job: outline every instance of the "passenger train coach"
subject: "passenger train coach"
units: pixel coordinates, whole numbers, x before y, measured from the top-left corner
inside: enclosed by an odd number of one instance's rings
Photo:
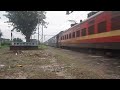
[[[87,19],[86,20],[79,23],[66,30],[61,32],[55,36],[49,39],[46,43],[51,46],[60,47],[66,47],[85,48],[108,49],[120,49],[120,11],[100,11],[95,14],[91,16]]]

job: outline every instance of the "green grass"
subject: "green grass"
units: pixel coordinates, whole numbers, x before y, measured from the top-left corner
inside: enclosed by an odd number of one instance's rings
[[[0,49],[4,48],[8,48],[10,46],[6,45],[0,45]]]
[[[39,44],[39,49],[43,50],[48,48],[46,45],[42,44],[40,46]]]

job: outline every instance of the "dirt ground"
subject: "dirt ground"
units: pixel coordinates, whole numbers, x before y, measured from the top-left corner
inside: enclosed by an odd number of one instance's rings
[[[62,49],[58,48],[48,47],[48,48],[40,50],[35,50],[15,51],[10,51],[9,48],[6,48],[0,49],[0,79],[120,79],[120,60],[116,58],[110,58],[98,55],[89,54],[77,52],[69,50]]]

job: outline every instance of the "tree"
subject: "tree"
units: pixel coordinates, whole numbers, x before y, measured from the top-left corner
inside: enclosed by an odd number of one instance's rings
[[[74,11],[66,11],[66,15],[68,15],[72,13]]]
[[[3,34],[0,29],[0,39],[3,35]]]
[[[16,29],[17,32],[21,32],[24,36],[25,34],[26,42],[30,42],[30,36],[35,32],[37,28],[36,28],[38,24],[42,24],[41,23],[46,21],[43,20],[47,17],[45,16],[46,12],[44,11],[6,11],[7,13],[5,16],[9,19],[8,23],[12,23],[10,24],[14,27],[13,28],[12,30]],[[47,23],[43,23],[44,25]]]
[[[14,37],[13,42],[23,42],[23,40],[19,38],[15,38]]]

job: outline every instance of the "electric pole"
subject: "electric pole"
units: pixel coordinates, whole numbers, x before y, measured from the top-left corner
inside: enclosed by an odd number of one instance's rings
[[[43,20],[42,22],[42,44],[43,42]]]
[[[39,23],[38,25],[38,46],[39,44]]]
[[[11,42],[12,40],[12,29],[11,31]]]

